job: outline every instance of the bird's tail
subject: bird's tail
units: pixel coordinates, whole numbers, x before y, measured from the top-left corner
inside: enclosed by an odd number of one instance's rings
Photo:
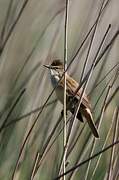
[[[82,114],[86,119],[88,123],[89,127],[90,127],[93,134],[96,138],[99,138],[99,134],[97,130],[94,122],[93,119],[91,112],[89,108],[83,108],[82,110]]]

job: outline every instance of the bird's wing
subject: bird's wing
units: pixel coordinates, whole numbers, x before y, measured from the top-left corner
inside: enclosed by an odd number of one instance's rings
[[[75,93],[76,90],[79,86],[79,84],[73,79],[67,75],[66,81],[67,91],[67,95],[70,96],[74,96],[74,94],[77,99],[78,101],[79,99],[81,94],[82,88],[79,88],[81,89],[77,92],[76,96]],[[84,93],[82,101],[82,103],[85,107],[90,109],[91,111],[91,106],[87,97],[85,93]],[[63,87],[64,87],[64,80],[62,79],[59,85]]]
[[[82,116],[83,115],[85,117],[90,127],[92,132],[96,138],[99,138],[99,135],[95,125],[93,119],[91,112],[91,106],[87,97],[85,93],[82,100],[80,111]],[[68,78],[66,78],[67,94],[68,96],[72,96],[73,97],[75,95],[75,98],[78,100],[80,97],[82,89],[80,88],[81,89],[77,92],[76,96],[75,93],[75,92],[79,86],[79,85],[75,80],[68,76]],[[64,87],[64,80],[60,80],[62,81],[58,84],[62,87]]]

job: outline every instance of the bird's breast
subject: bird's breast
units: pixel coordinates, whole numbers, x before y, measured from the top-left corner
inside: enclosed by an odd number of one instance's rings
[[[54,89],[56,87],[55,92],[56,92],[56,95],[59,101],[60,100],[62,104],[62,105],[64,100],[63,100],[64,98],[63,97],[64,97],[64,90],[63,87],[60,86],[56,84],[58,83],[59,80],[59,77],[55,75],[55,76],[51,76],[51,82],[52,82],[52,85]],[[57,86],[57,87],[56,86]]]

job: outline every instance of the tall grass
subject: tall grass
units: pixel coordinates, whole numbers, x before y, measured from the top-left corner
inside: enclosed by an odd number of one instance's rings
[[[95,179],[99,180],[106,179],[111,180],[118,179],[119,173],[118,169],[119,159],[118,151],[119,147],[118,131],[119,129],[119,80],[118,76],[119,72],[119,58],[118,47],[119,43],[118,38],[119,30],[118,17],[119,19],[118,10],[119,2],[116,0],[101,0],[95,1],[81,0],[69,1],[68,22],[65,27],[66,16],[65,15],[67,5],[65,1],[59,0],[46,0],[42,1],[20,0],[6,0],[0,2],[0,80],[1,84],[0,89],[0,115],[1,119],[0,124],[0,179],[5,180],[29,179],[34,180],[40,179],[46,180],[63,178],[62,164],[65,151],[65,177],[67,180],[90,179]],[[87,93],[91,102],[94,120],[99,131],[100,138],[95,140],[86,122],[80,123],[76,118],[72,119],[72,115],[68,112],[65,124],[67,132],[65,138],[68,143],[66,151],[64,150],[63,135],[64,124],[61,112],[63,107],[57,100],[54,91],[52,88],[48,71],[43,66],[43,64],[49,64],[53,59],[58,58],[64,60],[64,54],[66,52],[65,59],[66,64],[65,69],[83,88],[83,92]],[[67,47],[64,52],[64,35],[66,29],[67,31]],[[81,98],[78,104],[80,109]]]

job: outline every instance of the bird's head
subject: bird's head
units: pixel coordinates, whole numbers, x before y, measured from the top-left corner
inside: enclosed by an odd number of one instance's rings
[[[49,69],[53,69],[58,70],[58,69],[63,70],[63,63],[60,61],[62,60],[56,59],[55,60],[54,59],[50,65],[44,65],[45,67]]]
[[[50,69],[51,76],[56,76],[56,78],[60,78],[61,74],[62,76],[63,70],[63,63],[60,61],[62,60],[56,59],[55,60],[54,59],[50,65],[45,65],[43,66],[49,69]]]

